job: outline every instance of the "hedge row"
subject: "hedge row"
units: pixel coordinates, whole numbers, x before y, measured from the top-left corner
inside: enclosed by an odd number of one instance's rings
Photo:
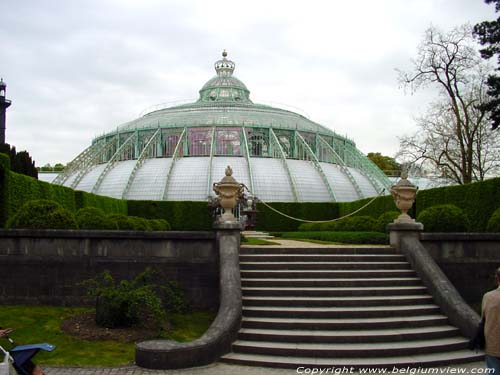
[[[187,231],[192,230],[212,230],[212,220],[207,202],[193,201],[142,201],[130,200],[128,203],[128,215],[142,217],[150,219],[164,219],[170,223],[172,230],[183,230]]]
[[[500,207],[500,178],[495,178],[481,182],[464,185],[437,188],[419,191],[417,195],[416,204],[416,211],[419,213],[428,207],[444,204],[452,204],[462,209],[469,220],[469,231],[474,232],[481,232],[486,230],[488,221],[495,210]]]

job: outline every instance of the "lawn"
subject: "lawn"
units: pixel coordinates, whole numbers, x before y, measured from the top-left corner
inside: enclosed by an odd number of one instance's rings
[[[36,357],[36,361],[45,365],[81,366],[113,366],[131,364],[134,359],[135,343],[126,343],[114,341],[93,341],[81,340],[66,334],[60,328],[61,322],[68,317],[92,310],[87,308],[34,306],[0,306],[0,325],[5,328],[7,327],[16,329],[10,336],[18,344],[22,344],[46,342],[56,345],[56,349],[50,353],[41,352]],[[208,312],[196,312],[191,314],[170,314],[169,319],[172,329],[160,335],[163,337],[179,341],[190,341],[202,335],[209,326],[215,314]],[[0,339],[0,346],[9,347],[8,342],[4,339]]]

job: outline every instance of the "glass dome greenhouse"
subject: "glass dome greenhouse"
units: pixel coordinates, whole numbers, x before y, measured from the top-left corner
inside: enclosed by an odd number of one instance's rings
[[[357,149],[354,142],[295,112],[252,102],[246,85],[233,75],[235,66],[224,51],[222,59],[215,63],[216,75],[205,84],[199,92],[199,99],[193,103],[158,109],[120,126],[116,130],[95,138],[91,145],[70,162],[64,172],[57,176],[54,183],[101,195],[132,200],[206,200],[213,195],[212,184],[222,179],[227,164],[232,167],[236,180],[245,184],[254,195],[267,202],[307,202],[350,201],[376,195],[391,183],[382,171]]]

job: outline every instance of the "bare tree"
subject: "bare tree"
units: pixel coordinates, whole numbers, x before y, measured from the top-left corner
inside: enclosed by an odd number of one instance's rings
[[[426,30],[425,36],[418,49],[417,59],[412,60],[412,70],[408,72],[399,71],[399,82],[405,86],[415,90],[425,86],[432,86],[439,90],[439,99],[432,103],[426,113],[417,118],[418,131],[414,134],[400,138],[400,149],[398,156],[406,162],[420,163],[421,167],[437,170],[441,176],[463,184],[483,179],[497,170],[500,158],[496,133],[491,133],[485,111],[479,106],[487,100],[486,87],[487,76],[491,71],[482,63],[473,41],[470,26],[464,25],[445,33],[433,27]]]

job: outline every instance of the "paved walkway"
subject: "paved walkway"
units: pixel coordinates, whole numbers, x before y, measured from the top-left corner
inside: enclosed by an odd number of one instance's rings
[[[384,248],[390,245],[371,245],[349,244],[322,244],[310,242],[303,241],[299,241],[288,239],[282,239],[275,237],[276,238],[266,239],[268,241],[277,243],[277,245],[248,245],[243,243],[241,246],[244,247],[249,247],[272,248],[281,247],[304,248],[335,248],[350,247],[354,246],[359,247],[366,247],[373,248],[380,247]]]
[[[148,370],[133,366],[112,368],[96,367],[45,367],[44,370],[47,375],[261,375],[268,374],[273,375],[298,374],[311,374],[311,372],[299,372],[294,369],[278,369],[258,367],[242,366],[218,363],[207,366],[175,370]],[[407,374],[416,375],[420,373],[459,374],[486,374],[483,362],[470,363],[472,364],[459,365],[448,367],[441,367],[439,372],[429,372],[429,369],[424,369],[420,372],[411,372],[412,369],[400,369],[405,371],[396,372],[393,374]],[[332,369],[328,374],[336,374]],[[342,374],[349,374],[349,372],[345,372]],[[319,372],[315,373],[319,375]]]

